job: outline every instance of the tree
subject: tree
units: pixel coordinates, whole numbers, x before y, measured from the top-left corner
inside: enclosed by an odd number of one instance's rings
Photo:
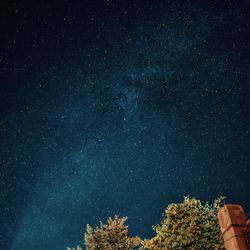
[[[201,250],[212,250],[225,249],[223,240],[220,232],[220,228],[218,223],[217,214],[222,202],[224,201],[225,197],[218,197],[211,206],[207,203],[204,205],[198,200],[194,198],[184,197],[183,203],[176,204],[176,203],[171,204],[166,208],[164,218],[160,225],[153,226],[156,236],[149,240],[143,240],[144,249],[156,250],[169,249],[177,250],[178,249]]]
[[[166,208],[163,220],[160,225],[153,226],[156,235],[151,239],[142,240],[138,237],[128,237],[128,226],[124,224],[128,218],[124,217],[120,218],[116,214],[114,218],[109,218],[106,224],[100,222],[100,226],[95,228],[87,224],[87,229],[84,235],[86,250],[129,250],[134,249],[147,250],[180,250],[184,249],[189,250],[220,250],[225,249],[218,221],[217,214],[225,199],[225,197],[219,197],[211,204],[208,203],[202,204],[201,201],[194,198],[184,197],[184,201],[181,203],[175,203],[171,204]],[[79,245],[78,248],[74,249],[68,248],[68,250],[83,250]]]
[[[87,230],[84,236],[85,244],[87,250],[127,250],[132,249],[140,244],[141,240],[139,237],[132,237],[132,238],[128,236],[128,226],[124,224],[128,218],[126,217],[121,218],[115,214],[115,217],[107,219],[107,224],[100,223],[100,227],[96,227],[94,230],[90,225],[87,225]]]

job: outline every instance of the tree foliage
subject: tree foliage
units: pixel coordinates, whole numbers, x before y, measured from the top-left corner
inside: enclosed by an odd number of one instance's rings
[[[129,250],[134,249],[147,250],[179,250],[183,249],[192,250],[218,250],[225,249],[218,221],[217,214],[225,199],[225,197],[220,197],[215,200],[213,204],[206,203],[202,205],[201,201],[194,198],[184,197],[184,201],[181,203],[175,203],[171,204],[166,208],[163,219],[160,225],[153,226],[153,229],[157,234],[151,239],[142,240],[138,237],[128,237],[128,226],[124,224],[127,220],[127,217],[120,218],[116,214],[114,218],[109,218],[106,224],[100,222],[100,226],[94,228],[87,224],[87,229],[84,235],[86,250]],[[83,249],[79,246],[75,249],[68,248],[68,250],[81,250]]]
[[[149,240],[144,240],[143,244],[146,250],[147,249],[153,250],[172,249],[209,250],[214,249],[214,250],[225,249],[218,222],[217,213],[225,197],[220,197],[211,205],[207,203],[203,205],[200,201],[194,198],[184,197],[184,201],[181,203],[175,203],[171,204],[166,208],[163,220],[160,225],[153,226],[156,236]]]
[[[125,223],[128,217],[120,217],[116,215],[114,216],[116,217],[107,219],[107,225],[100,222],[100,226],[95,228],[95,229],[89,225],[87,225],[87,230],[84,236],[85,244],[87,250],[97,250],[101,249],[110,250],[128,250],[133,248],[140,244],[141,240],[139,237],[132,237],[132,238],[128,236],[128,227]]]

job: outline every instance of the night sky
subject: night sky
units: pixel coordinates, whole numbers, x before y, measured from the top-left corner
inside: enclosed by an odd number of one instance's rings
[[[122,0],[44,1],[13,1],[1,0],[0,7],[0,229],[0,249],[27,250],[61,250],[68,246],[75,246],[82,239],[87,223],[95,225],[115,214],[129,217],[128,222],[131,234],[149,238],[155,234],[150,226],[159,223],[166,206],[173,202],[181,202],[185,194],[209,202],[222,194],[228,197],[227,201],[243,205],[246,211],[250,211],[250,62],[250,1],[217,0],[199,1]]]

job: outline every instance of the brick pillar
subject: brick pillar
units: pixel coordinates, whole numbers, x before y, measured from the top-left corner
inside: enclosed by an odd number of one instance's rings
[[[218,216],[219,222],[225,245],[226,249],[227,250],[250,250],[250,242],[247,240],[249,232],[249,227],[247,224],[246,217],[243,208],[239,205],[231,205],[227,204],[222,207],[219,211]]]

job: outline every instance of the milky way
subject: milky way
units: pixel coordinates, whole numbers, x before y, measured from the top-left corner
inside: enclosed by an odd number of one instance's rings
[[[249,77],[247,61],[245,14],[247,5],[231,6],[214,11],[196,5],[172,6],[162,5],[152,5],[152,13],[147,16],[135,16],[133,25],[116,23],[111,27],[99,27],[89,46],[85,45],[69,48],[58,57],[52,57],[47,65],[37,69],[31,80],[29,88],[19,87],[22,94],[16,94],[17,108],[4,116],[0,124],[1,134],[4,138],[1,148],[3,170],[0,175],[3,188],[2,199],[5,203],[2,210],[6,215],[1,231],[10,242],[3,244],[11,244],[13,250],[32,249],[64,249],[69,245],[76,245],[82,238],[87,223],[94,225],[114,214],[127,215],[131,233],[144,237],[152,237],[151,225],[160,222],[162,213],[167,204],[181,201],[184,195],[194,196],[204,201],[211,200],[220,195],[226,195],[230,201],[242,204],[250,209],[248,184],[250,152],[249,137],[250,130],[249,101]],[[9,225],[9,220],[15,220],[16,227]],[[22,72],[24,66],[19,65],[18,71]],[[86,37],[77,33],[76,37]],[[140,5],[132,7],[140,9]]]

